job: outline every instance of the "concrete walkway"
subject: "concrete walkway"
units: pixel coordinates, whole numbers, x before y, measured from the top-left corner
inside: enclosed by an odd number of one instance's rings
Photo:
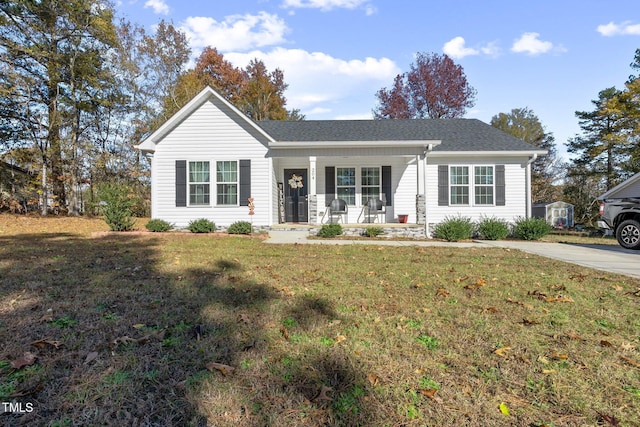
[[[603,271],[640,278],[640,251],[628,250],[616,245],[587,245],[522,241],[497,241],[447,242],[423,240],[419,241],[369,240],[352,240],[308,239],[308,231],[289,231],[271,230],[269,234],[269,238],[264,242],[272,244],[331,244],[335,245],[368,244],[387,246],[457,247],[493,247],[513,249]]]

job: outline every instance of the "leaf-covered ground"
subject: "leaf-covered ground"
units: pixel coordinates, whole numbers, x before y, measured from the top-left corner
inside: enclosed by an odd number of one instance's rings
[[[640,426],[640,280],[595,271],[509,250],[362,246],[266,245],[259,239],[184,234],[122,234],[93,237],[89,233],[108,229],[101,220],[54,218],[46,219],[0,215],[0,384],[0,400],[34,410],[0,414],[1,425],[314,426],[338,425],[565,426],[602,425]]]

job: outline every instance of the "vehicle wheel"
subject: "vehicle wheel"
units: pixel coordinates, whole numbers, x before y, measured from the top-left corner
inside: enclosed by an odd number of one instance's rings
[[[616,232],[616,237],[618,242],[621,246],[625,248],[630,249],[640,250],[640,222],[633,219],[629,219],[624,221],[617,227]]]

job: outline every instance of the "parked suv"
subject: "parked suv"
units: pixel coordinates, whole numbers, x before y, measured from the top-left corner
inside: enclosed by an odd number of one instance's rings
[[[606,229],[612,229],[618,242],[622,247],[630,249],[640,250],[640,197],[633,197],[631,198],[605,199],[601,202],[600,209],[601,220],[598,223],[598,227]]]

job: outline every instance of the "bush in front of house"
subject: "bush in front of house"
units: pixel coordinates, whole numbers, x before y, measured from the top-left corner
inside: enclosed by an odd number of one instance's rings
[[[457,241],[471,239],[474,234],[475,228],[471,218],[467,217],[458,216],[456,217],[445,217],[444,221],[436,225],[434,231],[435,237],[449,241]]]
[[[365,232],[366,236],[371,237],[376,237],[384,233],[384,232],[383,228],[375,226],[370,226],[366,228]]]
[[[230,234],[251,234],[252,230],[252,227],[250,222],[246,221],[237,221],[230,225],[227,231]]]
[[[111,231],[132,231],[135,225],[135,219],[133,213],[133,207],[136,202],[135,198],[130,195],[129,188],[124,184],[116,182],[106,183],[99,186],[98,195],[101,201],[99,205],[102,214]]]
[[[188,224],[187,229],[193,233],[210,233],[214,231],[216,227],[215,228],[215,223],[205,218],[193,220]]]
[[[541,218],[517,218],[513,229],[513,233],[516,238],[524,240],[538,240],[553,231],[551,225],[547,223],[545,219]]]
[[[151,219],[145,224],[145,228],[150,231],[155,232],[166,232],[171,230],[175,227],[170,223],[161,219]]]
[[[336,237],[337,236],[343,234],[343,230],[341,225],[339,224],[326,224],[321,227],[317,234],[319,237],[328,238]]]
[[[510,232],[510,228],[508,222],[504,220],[494,217],[482,217],[478,222],[476,227],[480,238],[487,240],[500,240],[506,238]]]

